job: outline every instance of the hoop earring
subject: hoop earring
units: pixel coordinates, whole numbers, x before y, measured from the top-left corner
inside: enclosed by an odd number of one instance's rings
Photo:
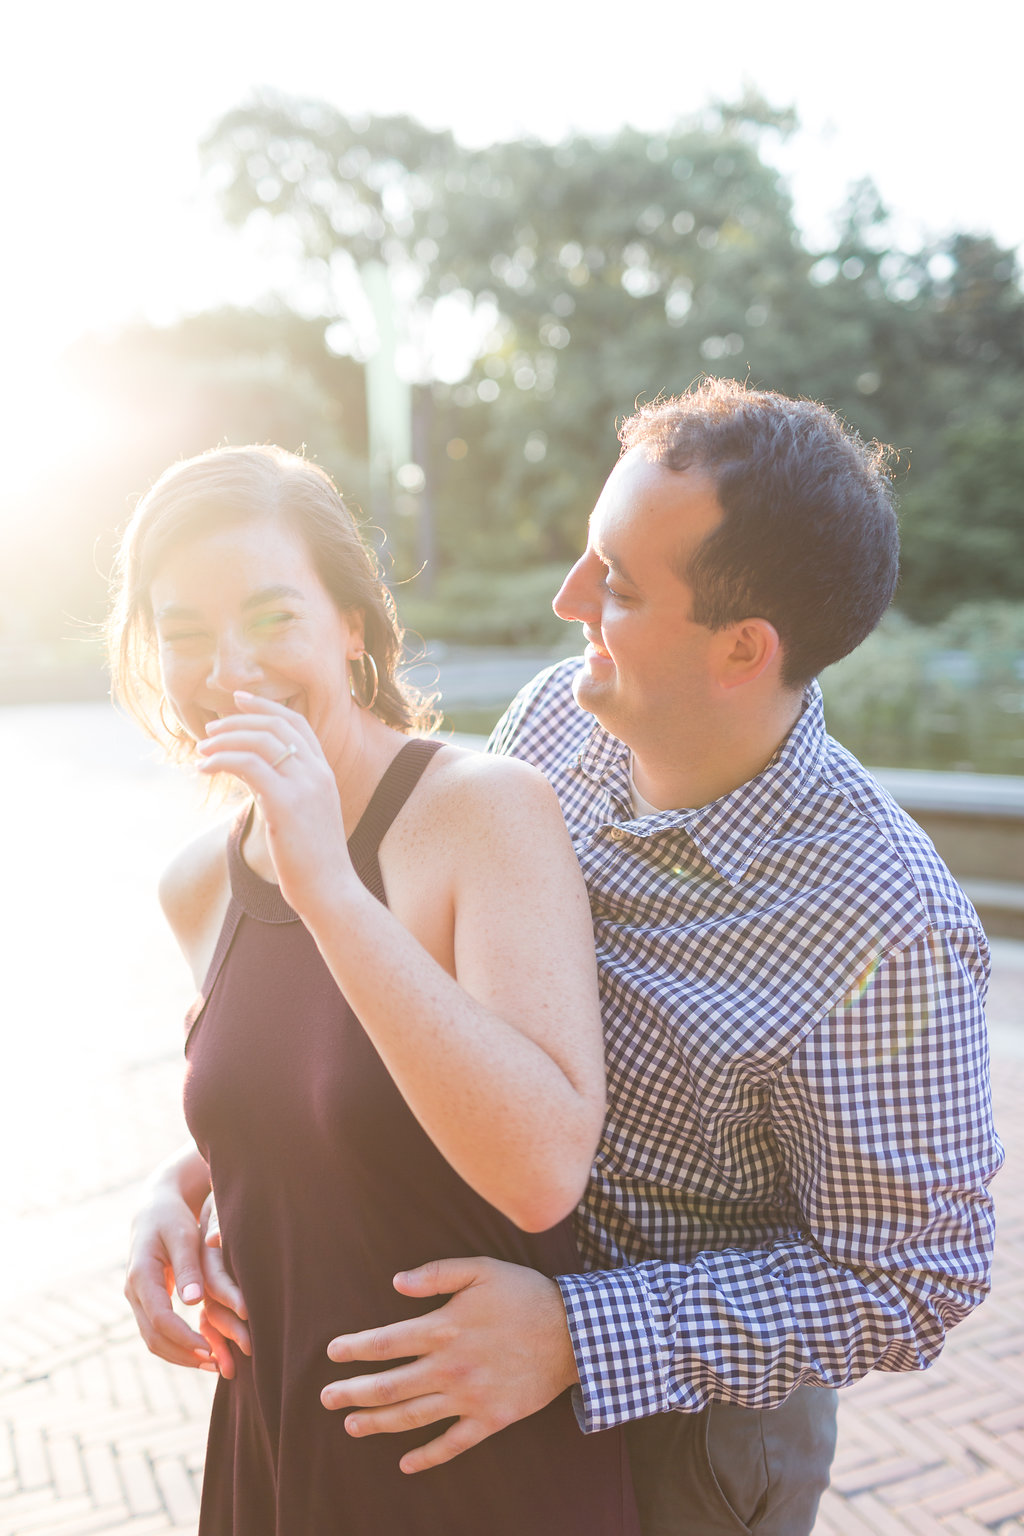
[[[372,709],[379,692],[379,678],[378,669],[373,655],[366,650],[350,660],[349,666],[350,670],[349,683],[351,697],[359,707],[367,710]],[[360,662],[362,674],[358,690],[354,673],[355,662]],[[368,691],[369,697],[365,697]]]

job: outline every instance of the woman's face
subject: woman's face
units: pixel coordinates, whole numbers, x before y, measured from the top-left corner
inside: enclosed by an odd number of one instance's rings
[[[267,518],[228,526],[186,542],[164,558],[151,585],[150,594],[164,692],[178,719],[193,738],[202,741],[209,720],[237,712],[233,694],[240,689],[284,704],[305,716],[317,735],[329,760],[343,741],[354,705],[349,692],[348,660],[363,650],[362,614],[341,615],[317,574],[304,543],[285,527]]]

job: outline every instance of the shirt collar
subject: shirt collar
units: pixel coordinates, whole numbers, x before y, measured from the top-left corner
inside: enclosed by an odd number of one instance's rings
[[[814,680],[805,691],[802,714],[772,760],[756,777],[721,798],[697,810],[667,811],[639,819],[633,818],[628,788],[629,748],[595,723],[576,757],[577,767],[590,780],[602,784],[624,808],[624,820],[632,823],[636,836],[658,836],[668,831],[684,830],[713,868],[733,883],[739,879],[781,820],[790,814],[804,787],[820,770],[826,746],[823,700],[819,686]]]
[[[586,777],[597,783],[604,783],[616,764],[629,762],[629,748],[595,722],[576,754],[576,764]]]

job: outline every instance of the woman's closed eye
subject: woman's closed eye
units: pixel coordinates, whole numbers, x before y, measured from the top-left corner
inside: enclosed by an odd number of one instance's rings
[[[282,628],[295,620],[296,615],[288,611],[274,611],[276,612],[261,615],[253,620],[250,627],[258,633],[272,632]]]
[[[207,632],[197,629],[184,629],[160,634],[159,642],[162,646],[173,649],[195,648],[209,642],[210,637]]]

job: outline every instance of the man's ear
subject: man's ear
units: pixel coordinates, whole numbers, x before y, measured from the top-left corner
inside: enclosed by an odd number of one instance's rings
[[[780,655],[781,643],[777,630],[769,621],[758,618],[750,618],[728,626],[721,632],[722,646],[719,661],[719,683],[722,688],[730,689],[751,683],[764,674]]]

